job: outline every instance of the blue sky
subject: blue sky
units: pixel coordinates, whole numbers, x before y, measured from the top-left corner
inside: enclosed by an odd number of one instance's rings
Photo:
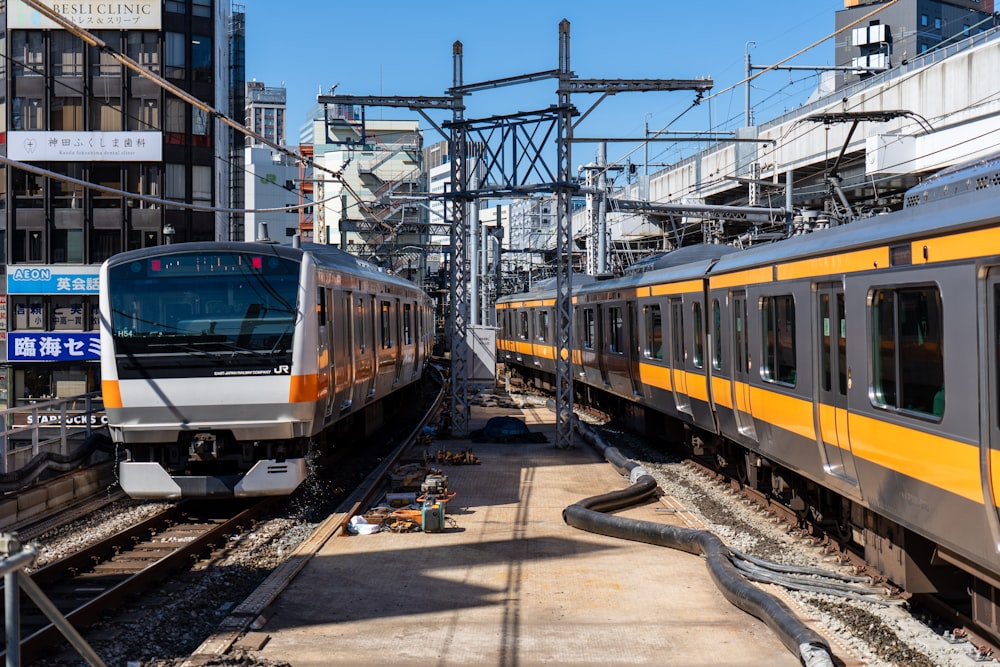
[[[310,107],[336,83],[338,94],[371,95],[442,95],[452,84],[452,43],[462,41],[464,80],[467,84],[558,68],[558,24],[564,17],[571,22],[570,44],[571,68],[580,78],[650,78],[681,79],[711,77],[715,84],[709,100],[690,110],[695,93],[684,91],[621,94],[606,99],[575,129],[578,136],[641,137],[644,118],[652,131],[668,126],[671,131],[730,130],[743,123],[744,87],[721,92],[744,79],[747,41],[754,66],[771,65],[835,32],[835,12],[844,8],[843,0],[796,0],[687,2],[679,0],[558,3],[516,0],[500,3],[471,1],[414,3],[396,1],[345,3],[327,0],[247,0],[247,78],[288,89],[289,139],[294,141]],[[788,72],[768,72],[754,81],[751,96],[755,118],[762,122],[798,105],[817,85],[817,74]],[[467,99],[466,119],[540,109],[556,103],[554,80],[474,94]],[[833,66],[834,38],[788,62],[794,65]],[[402,109],[370,109],[371,117],[415,119],[428,126],[417,114]],[[650,161],[677,159],[666,144],[650,148]],[[634,148],[626,144],[611,144],[607,156],[614,162]],[[573,162],[589,161],[595,147],[577,144]],[[574,95],[573,101],[582,111],[597,101],[598,95]],[[438,122],[449,118],[439,112],[432,115]]]

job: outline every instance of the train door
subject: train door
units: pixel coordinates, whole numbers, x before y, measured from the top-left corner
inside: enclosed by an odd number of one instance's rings
[[[668,307],[670,323],[669,329],[670,343],[668,347],[670,351],[671,385],[676,407],[678,411],[691,415],[692,413],[687,386],[687,378],[685,368],[686,356],[686,348],[684,338],[683,302],[681,298],[671,298],[668,302]]]
[[[857,485],[857,475],[849,438],[847,397],[849,377],[847,363],[846,319],[844,288],[838,283],[819,286],[817,290],[818,319],[816,332],[817,354],[819,369],[817,376],[817,390],[818,402],[815,413],[817,437],[827,472],[840,478],[852,485]]]
[[[637,305],[635,301],[628,301],[627,304],[627,338],[628,342],[627,352],[629,363],[629,374],[631,379],[633,395],[642,396],[642,386],[639,365],[640,346],[639,337],[637,311]]]
[[[982,438],[984,445],[980,458],[986,505],[995,509],[990,522],[995,544],[1000,545],[1000,268],[991,268],[986,279],[986,308],[984,345],[986,349],[978,356],[985,362],[986,388],[982,402],[983,425],[986,431]],[[946,404],[941,406],[942,415]]]
[[[749,349],[747,296],[745,290],[731,292],[731,302],[733,358],[732,401],[737,428],[742,435],[755,441],[757,437],[751,411],[750,398],[750,373],[752,362]]]
[[[602,382],[605,387],[610,386],[608,372],[607,349],[606,343],[607,339],[605,319],[605,314],[606,308],[601,305],[596,305],[596,325],[597,339],[595,347]]]

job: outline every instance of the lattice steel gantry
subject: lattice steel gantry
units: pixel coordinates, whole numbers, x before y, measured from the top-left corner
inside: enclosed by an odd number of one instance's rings
[[[451,320],[450,324],[452,433],[457,436],[467,436],[470,411],[467,326],[469,321],[469,204],[476,199],[501,199],[516,195],[551,193],[557,196],[555,329],[556,333],[556,446],[565,448],[573,445],[572,302],[572,260],[571,199],[580,188],[572,173],[573,130],[606,96],[624,92],[695,90],[699,95],[713,87],[710,79],[673,80],[641,79],[578,79],[570,68],[570,22],[564,19],[559,25],[559,68],[472,84],[463,82],[463,50],[461,42],[453,43],[453,85],[444,97],[318,96],[319,103],[401,107],[418,111],[437,131],[448,138],[451,163],[451,191],[447,196],[452,203],[450,275]],[[543,80],[558,79],[557,104],[541,110],[475,119],[465,119],[465,97],[479,91]],[[572,104],[572,94],[601,94],[600,98],[581,115]],[[442,124],[448,134],[424,113],[428,109],[452,110],[451,120]],[[547,147],[554,139],[556,150],[555,170],[546,160]]]

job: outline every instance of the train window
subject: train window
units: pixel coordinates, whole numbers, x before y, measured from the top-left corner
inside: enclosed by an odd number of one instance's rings
[[[594,308],[585,308],[583,312],[583,347],[587,349],[593,350],[595,345],[595,333],[596,333]]]
[[[617,354],[624,354],[623,332],[624,324],[623,325],[622,311],[620,307],[612,307],[608,309],[608,326],[609,340],[608,351]]]
[[[365,342],[364,309],[364,299],[359,297],[357,303],[357,311],[355,321],[355,325],[356,329],[355,334],[355,338],[360,354],[365,354],[366,348]]]
[[[663,356],[662,343],[662,317],[661,310],[659,305],[644,306],[645,335],[644,354],[647,358],[662,360]]]
[[[389,301],[380,301],[380,320],[381,342],[382,349],[387,349],[392,347],[392,339],[390,311],[391,305]]]
[[[762,338],[764,346],[763,362],[761,366],[762,379],[795,387],[797,375],[795,347],[795,323],[794,300],[791,295],[772,297],[764,297],[761,303],[762,325]]]
[[[702,311],[702,307],[700,302],[694,302],[692,306],[694,346],[694,350],[693,363],[696,368],[703,368],[704,364],[703,326]]]
[[[529,330],[528,313],[524,311],[519,312],[520,318],[520,324],[519,337],[524,340],[527,340],[529,337]]]
[[[403,333],[402,338],[404,344],[409,345],[413,344],[412,331],[412,305],[408,303],[403,305]]]
[[[670,305],[672,356],[672,362],[675,367],[682,366],[687,357],[684,343],[683,328],[683,311],[682,304],[679,299],[671,300]]]
[[[714,370],[722,370],[722,347],[721,324],[721,309],[719,299],[713,300],[712,314],[713,322],[712,328],[713,342],[713,347],[712,366]]]
[[[944,406],[942,335],[943,329],[943,316],[939,290],[933,286],[924,287],[878,290],[873,294],[871,309],[872,340],[874,346],[871,395],[875,404],[882,407],[899,409],[941,417]]]
[[[317,314],[318,326],[324,326],[327,324],[326,289],[321,286],[317,288]]]
[[[538,326],[537,337],[540,342],[549,342],[549,311],[545,310],[538,311]]]

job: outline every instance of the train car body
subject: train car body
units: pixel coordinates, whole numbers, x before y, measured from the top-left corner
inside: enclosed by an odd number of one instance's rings
[[[380,410],[384,400],[420,378],[428,359],[433,332],[430,300],[412,284],[384,272],[332,247],[306,244],[302,249],[256,243],[184,243],[121,253],[103,263],[100,280],[102,390],[112,439],[126,450],[127,458],[119,467],[120,485],[131,497],[158,498],[277,495],[290,493],[306,478],[306,455],[311,447],[326,447],[325,438],[333,426]]]
[[[778,497],[797,510],[825,520],[837,534],[863,548],[867,561],[915,594],[953,588],[970,591],[969,614],[1000,636],[1000,158],[944,171],[907,193],[904,209],[820,232],[622,278],[592,283],[573,290],[573,372],[577,394],[595,392],[647,431],[681,423],[691,443],[737,469],[745,483]],[[554,295],[519,295],[504,298],[498,306],[501,346],[508,346],[522,304],[534,300],[538,309],[555,299]],[[500,356],[535,382],[534,370]]]

